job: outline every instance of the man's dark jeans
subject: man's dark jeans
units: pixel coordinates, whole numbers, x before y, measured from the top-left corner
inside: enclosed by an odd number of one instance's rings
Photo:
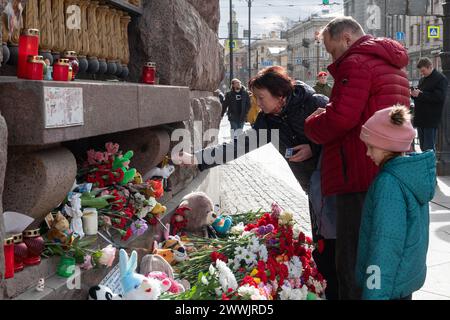
[[[337,230],[336,249],[336,268],[338,280],[339,296],[339,300],[357,300],[361,299],[361,288],[357,287],[355,273],[359,235],[362,212],[366,192],[363,193],[356,193],[337,195],[336,199],[337,207]]]
[[[437,132],[437,128],[417,128],[420,146],[421,151],[423,152],[427,150],[431,150],[435,151],[435,147]]]

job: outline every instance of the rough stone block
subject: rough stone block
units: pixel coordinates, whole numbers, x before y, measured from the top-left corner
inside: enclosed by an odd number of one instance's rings
[[[202,0],[187,0],[198,12],[212,30],[217,33],[218,31],[220,20],[220,5],[219,0],[210,0],[206,1]]]
[[[63,201],[75,180],[77,168],[75,159],[71,152],[64,148],[60,147],[47,150],[33,152],[29,152],[21,148],[10,148],[5,183],[4,199],[3,203],[6,210],[24,213],[36,219],[39,223],[46,214],[56,207]]]
[[[191,89],[215,91],[223,78],[224,71],[223,62],[223,49],[218,40],[217,30],[212,29],[208,23],[203,17],[207,16],[211,17],[213,22],[208,22],[214,25],[219,8],[215,3],[204,5],[200,5],[200,1],[193,1],[195,7],[185,0],[169,0],[165,1],[149,1],[144,3],[144,13],[141,18],[133,21],[130,25],[130,41],[133,45],[130,49],[130,79],[138,81],[141,73],[143,64],[147,61],[156,62],[160,83],[165,84],[189,86]],[[201,14],[196,10],[195,6],[204,9]]]

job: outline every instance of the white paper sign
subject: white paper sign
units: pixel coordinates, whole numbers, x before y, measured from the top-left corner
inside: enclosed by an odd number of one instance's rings
[[[119,264],[117,264],[106,276],[100,283],[100,285],[103,285],[111,289],[111,291],[115,294],[119,294],[123,295],[123,292],[122,287],[120,283],[120,273]]]
[[[24,214],[11,211],[5,211],[3,214],[4,221],[5,231],[8,234],[15,234],[22,233],[34,220],[35,219],[31,217]]]
[[[82,88],[47,87],[44,87],[45,118],[45,128],[56,128],[83,125],[84,123],[83,108],[83,95]]]

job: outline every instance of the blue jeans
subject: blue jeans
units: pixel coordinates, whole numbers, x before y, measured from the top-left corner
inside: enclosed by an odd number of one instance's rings
[[[437,128],[417,128],[420,146],[420,148],[423,152],[427,150],[431,150],[435,151],[435,147],[437,132]]]
[[[231,133],[231,138],[232,138],[240,133],[238,132],[242,132],[243,126],[244,128],[244,124],[243,122],[231,121],[230,119]],[[237,132],[235,131],[240,130]]]

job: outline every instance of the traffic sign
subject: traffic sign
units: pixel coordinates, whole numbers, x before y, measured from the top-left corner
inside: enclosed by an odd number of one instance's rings
[[[301,57],[297,57],[296,59],[296,63],[297,65],[301,65],[302,63],[302,58]]]
[[[440,27],[438,26],[428,26],[428,38],[440,38]]]
[[[405,39],[405,33],[403,32],[396,32],[396,40],[400,41],[404,41]]]
[[[269,60],[265,60],[267,61],[262,61],[262,66],[267,66],[265,67],[272,66],[273,66],[273,61]]]

